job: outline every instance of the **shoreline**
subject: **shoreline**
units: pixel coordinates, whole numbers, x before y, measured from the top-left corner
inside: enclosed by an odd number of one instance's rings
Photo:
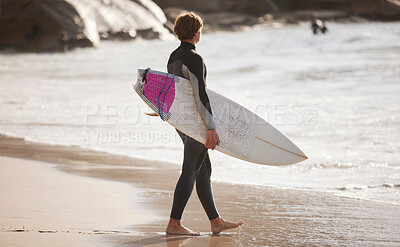
[[[383,245],[392,246],[400,244],[400,231],[398,224],[400,217],[397,206],[344,198],[321,192],[312,192],[213,182],[214,195],[216,204],[222,217],[233,221],[241,219],[246,223],[241,229],[224,232],[219,235],[211,235],[207,218],[194,191],[183,216],[183,224],[192,229],[202,233],[201,238],[165,236],[164,231],[169,218],[169,212],[172,202],[173,190],[179,175],[179,167],[154,161],[148,161],[93,151],[77,147],[67,147],[26,142],[22,139],[0,135],[0,156],[6,156],[29,160],[38,160],[58,165],[54,167],[64,172],[80,176],[127,183],[138,189],[139,200],[135,207],[147,209],[156,213],[151,223],[132,222],[126,229],[128,233],[115,232],[96,236],[96,242],[109,246],[130,246],[151,244],[155,246],[176,246],[182,243],[194,245],[202,245],[219,246],[226,245],[241,246],[254,245],[259,246],[272,245],[276,246],[303,245],[313,246],[318,245]]]

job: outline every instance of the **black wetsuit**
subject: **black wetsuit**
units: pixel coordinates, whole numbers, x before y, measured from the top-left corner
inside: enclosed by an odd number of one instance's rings
[[[180,220],[182,216],[185,207],[190,197],[195,183],[198,196],[210,220],[217,218],[219,215],[216,209],[213,198],[210,178],[211,174],[211,165],[207,149],[203,144],[197,141],[177,130],[184,144],[184,157],[181,175],[175,188],[173,205],[170,218]],[[183,41],[180,46],[171,54],[168,63],[168,72],[187,79],[191,81],[197,107],[208,129],[215,129],[215,124],[213,118],[208,96],[206,92],[206,68],[203,59],[196,51],[194,45]]]

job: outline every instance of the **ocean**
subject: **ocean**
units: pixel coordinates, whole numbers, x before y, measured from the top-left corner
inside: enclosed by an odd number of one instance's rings
[[[258,26],[237,32],[217,32],[204,34],[196,49],[203,57],[208,69],[207,86],[232,99],[258,114],[282,131],[308,155],[309,159],[299,164],[277,167],[258,165],[239,160],[215,151],[210,151],[213,168],[212,180],[238,184],[256,185],[297,190],[318,191],[361,200],[369,200],[384,204],[400,205],[400,23],[328,23],[329,34],[313,36],[308,24],[281,26]],[[27,141],[81,147],[150,160],[157,160],[180,166],[182,161],[183,146],[173,127],[157,118],[146,116],[144,112],[151,112],[133,90],[131,84],[135,82],[138,68],[150,68],[165,71],[169,55],[180,43],[176,40],[137,40],[129,42],[103,41],[98,49],[76,49],[65,54],[55,53],[23,54],[0,53],[0,133],[23,138]]]

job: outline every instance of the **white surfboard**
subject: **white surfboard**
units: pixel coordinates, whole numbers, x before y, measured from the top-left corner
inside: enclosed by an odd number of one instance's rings
[[[254,113],[237,103],[212,90],[207,88],[207,93],[209,97],[217,132],[220,139],[220,145],[215,148],[217,150],[234,157],[247,161],[259,164],[279,166],[297,163],[306,160],[307,156],[286,136],[273,126]],[[164,120],[182,132],[196,140],[204,144],[207,130],[198,110],[195,101],[192,88],[190,82],[186,79],[159,71],[139,69],[137,81],[133,88],[151,109]]]

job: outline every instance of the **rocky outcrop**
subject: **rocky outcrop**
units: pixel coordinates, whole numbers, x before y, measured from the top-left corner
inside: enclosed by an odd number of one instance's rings
[[[205,24],[204,30],[205,32],[210,31],[223,30],[232,31],[241,30],[249,26],[252,26],[258,23],[258,19],[254,16],[247,14],[227,12],[223,12],[221,13],[214,13],[204,14],[203,16],[204,26]]]
[[[12,48],[16,50],[37,52],[46,51],[63,51],[68,48],[97,46],[100,39],[132,39],[137,37],[148,38],[158,38],[167,39],[172,37],[168,29],[164,26],[167,21],[162,10],[150,0],[28,0],[2,0],[0,14],[0,49]]]
[[[185,0],[154,0],[160,7],[164,9],[172,7],[180,8],[200,12],[204,14],[222,12],[244,13],[245,14],[260,15],[278,10],[278,6],[275,4],[276,0],[193,0],[189,1]]]
[[[102,39],[130,39],[142,34],[144,38],[166,38],[171,34],[165,29],[164,25],[167,21],[165,16],[160,8],[150,0],[137,0],[133,1],[127,0],[67,0],[79,9],[91,12],[97,24],[97,31]]]
[[[369,19],[379,20],[390,21],[400,20],[400,0],[356,0],[351,2],[350,11],[351,13],[356,15],[365,17]]]
[[[201,16],[203,20],[204,26],[203,31],[206,32],[220,30],[229,30],[229,31],[242,29],[245,27],[251,26],[258,23],[258,18],[252,15],[239,13],[227,12],[221,12],[217,13],[202,13]],[[178,16],[182,14],[187,12],[187,10],[180,8],[173,7],[169,7],[164,10],[165,14],[168,20],[169,25],[172,25],[168,28],[173,29],[173,23]]]
[[[194,0],[190,1],[182,0],[154,0],[161,8],[166,9],[172,7],[185,9],[199,12],[202,14],[206,14],[220,12],[227,12],[240,13],[261,16],[268,14],[278,14],[285,13],[286,15],[290,12],[309,11],[330,11],[341,12],[349,16],[353,15],[365,17],[370,19],[383,20],[400,20],[400,0]]]
[[[65,1],[43,1],[21,0],[17,1],[11,0],[3,0],[1,7],[0,30],[0,48],[12,48],[17,50],[30,51],[54,51],[62,49],[65,35],[64,31],[68,34],[70,46],[95,46],[98,42],[98,34],[90,32],[92,26],[96,25],[93,18],[82,16],[73,5]]]
[[[282,10],[287,11],[310,10],[337,11],[341,11],[349,15],[365,17],[369,19],[380,20],[400,20],[400,0],[328,0],[303,0],[289,1],[275,0],[279,6]]]

